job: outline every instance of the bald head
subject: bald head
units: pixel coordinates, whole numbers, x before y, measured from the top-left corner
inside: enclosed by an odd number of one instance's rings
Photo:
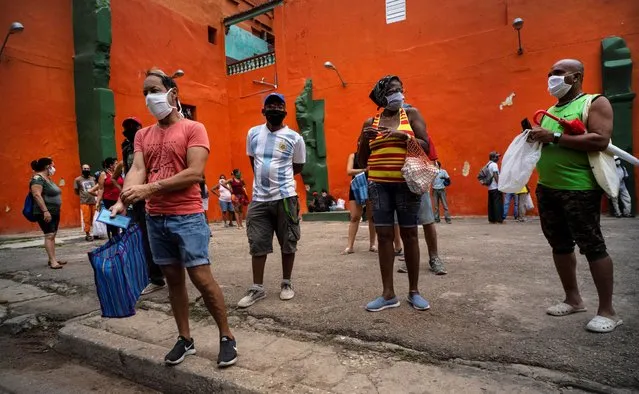
[[[558,68],[570,72],[584,73],[584,66],[582,62],[578,60],[574,59],[562,59],[553,65],[553,69]]]

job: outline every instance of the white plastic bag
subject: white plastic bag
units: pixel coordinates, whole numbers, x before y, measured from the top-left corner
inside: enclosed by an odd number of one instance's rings
[[[530,193],[527,193],[525,201],[525,207],[526,211],[530,211],[534,209],[534,204],[531,196]]]
[[[107,231],[106,224],[105,224],[101,222],[97,221],[98,216],[98,212],[97,211],[94,215],[92,226],[92,235],[97,238],[106,238],[107,236]]]
[[[588,152],[588,157],[591,168],[598,185],[604,190],[606,194],[612,198],[618,197],[620,186],[620,181],[617,175],[615,162],[613,154],[608,151],[595,151],[593,152]],[[590,106],[596,95],[592,95],[587,100],[584,106],[582,117],[582,122],[587,125]],[[609,146],[613,143],[611,140]]]
[[[501,192],[508,193],[518,193],[528,182],[537,163],[541,156],[542,143],[538,142],[527,142],[530,130],[528,130],[515,137],[515,138],[506,151],[503,157],[501,170],[499,176],[498,188]]]

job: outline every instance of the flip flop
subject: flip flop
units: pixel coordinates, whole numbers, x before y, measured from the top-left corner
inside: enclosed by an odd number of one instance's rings
[[[576,308],[573,306],[563,302],[550,307],[545,311],[549,315],[558,317],[562,316],[566,316],[575,313],[584,312],[588,310],[585,308]]]
[[[52,266],[51,262],[49,260],[48,265],[50,269],[61,269],[64,267],[58,263],[58,265],[56,266]]]
[[[373,253],[377,253],[378,251],[378,250],[377,246],[371,246],[369,249],[369,251]]]
[[[623,324],[623,320],[620,319],[616,320],[610,318],[597,315],[586,325],[586,329],[591,332],[600,333],[608,333],[614,331],[616,327],[617,327]]]
[[[349,248],[347,248],[340,254],[345,255],[353,254],[354,252],[354,250]]]
[[[61,265],[66,265],[67,263],[67,261],[58,261],[58,264]]]

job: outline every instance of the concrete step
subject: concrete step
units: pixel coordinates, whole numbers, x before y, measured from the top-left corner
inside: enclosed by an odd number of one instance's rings
[[[545,393],[558,391],[557,385],[527,377],[452,363],[437,365],[424,364],[410,360],[393,351],[381,352],[354,348],[352,343],[348,346],[342,346],[336,342],[298,340],[294,334],[266,332],[236,321],[233,331],[237,339],[239,356],[237,365],[223,370],[216,368],[218,345],[217,330],[211,319],[191,323],[191,330],[198,354],[187,358],[183,363],[174,367],[165,366],[162,359],[175,343],[176,331],[173,317],[162,312],[139,310],[135,316],[123,319],[107,319],[99,317],[87,317],[68,324],[60,330],[56,350],[81,358],[94,365],[165,393],[194,393],[213,392],[236,393],[400,393],[416,392],[513,393]],[[347,342],[344,337],[340,337],[343,344]]]

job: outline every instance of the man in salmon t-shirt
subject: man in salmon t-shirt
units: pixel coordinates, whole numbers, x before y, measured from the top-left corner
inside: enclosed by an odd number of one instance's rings
[[[190,335],[189,322],[189,300],[185,283],[185,267],[192,282],[200,292],[207,307],[218,325],[220,337],[220,350],[217,363],[220,368],[235,364],[237,358],[236,343],[228,325],[223,293],[211,273],[208,250],[210,230],[204,216],[199,184],[202,180],[209,153],[209,142],[206,130],[202,124],[184,118],[179,111],[178,88],[174,80],[157,68],[147,72],[143,87],[147,107],[158,121],[155,125],[139,130],[135,138],[133,165],[127,174],[120,200],[111,210],[112,215],[125,212],[126,206],[142,200],[146,200],[148,236],[154,261],[161,267],[168,285],[170,300],[179,335],[176,345],[165,357],[165,364],[174,365],[181,363],[187,355],[195,354],[194,341]]]

